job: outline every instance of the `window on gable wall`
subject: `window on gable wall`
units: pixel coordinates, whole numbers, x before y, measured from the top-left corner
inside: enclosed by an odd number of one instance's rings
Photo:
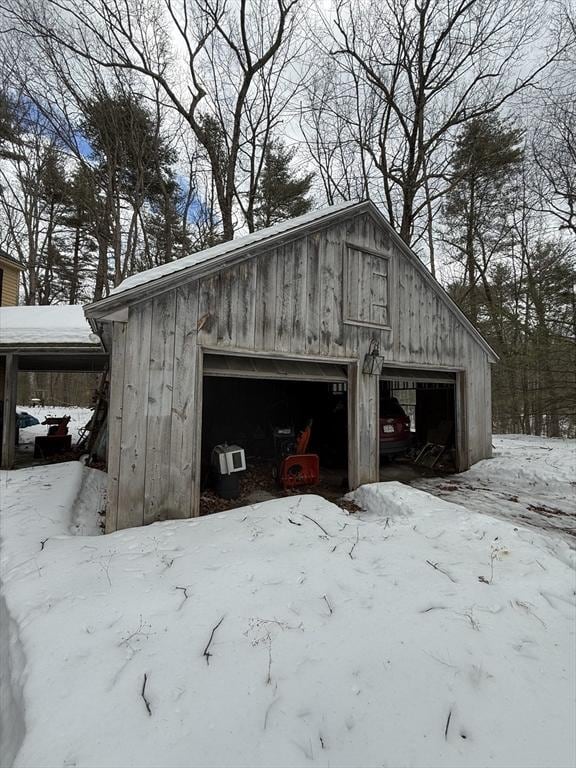
[[[390,327],[389,308],[389,258],[385,256],[348,246],[345,256],[346,260],[345,310],[346,314],[345,321],[358,324],[386,328]]]

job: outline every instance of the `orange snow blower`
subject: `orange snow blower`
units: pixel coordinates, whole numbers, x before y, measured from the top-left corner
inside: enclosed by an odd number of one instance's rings
[[[319,480],[319,455],[306,453],[311,435],[312,420],[311,419],[305,429],[301,431],[294,443],[290,444],[284,440],[283,448],[293,448],[293,453],[289,452],[281,457],[277,475],[279,483],[284,490],[304,486],[317,484]],[[276,437],[283,437],[289,439],[291,430],[276,430]]]

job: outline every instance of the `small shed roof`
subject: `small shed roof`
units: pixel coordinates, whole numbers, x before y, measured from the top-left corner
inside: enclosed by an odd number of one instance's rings
[[[101,339],[94,333],[86,319],[81,305],[50,305],[48,306],[21,306],[0,308],[0,351],[9,348],[33,347],[38,348],[78,346],[101,350]]]

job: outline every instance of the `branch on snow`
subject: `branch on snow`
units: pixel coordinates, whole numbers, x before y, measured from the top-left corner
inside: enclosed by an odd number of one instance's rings
[[[207,659],[206,660],[207,665],[209,665],[209,659],[213,654],[208,651],[213,641],[214,636],[216,631],[220,626],[224,620],[225,616],[223,616],[219,621],[212,629],[209,640],[203,652],[203,656]]]

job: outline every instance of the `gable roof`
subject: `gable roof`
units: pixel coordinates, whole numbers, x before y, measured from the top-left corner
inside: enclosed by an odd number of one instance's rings
[[[104,319],[131,303],[176,287],[182,280],[181,272],[186,272],[186,279],[203,276],[224,268],[228,263],[250,255],[265,248],[270,248],[280,243],[363,213],[369,213],[388,233],[395,244],[427,283],[442,299],[487,353],[492,362],[498,361],[498,356],[480,333],[411,249],[399,236],[372,201],[358,201],[354,200],[319,209],[249,234],[131,276],[114,288],[108,297],[85,307],[87,318]]]

